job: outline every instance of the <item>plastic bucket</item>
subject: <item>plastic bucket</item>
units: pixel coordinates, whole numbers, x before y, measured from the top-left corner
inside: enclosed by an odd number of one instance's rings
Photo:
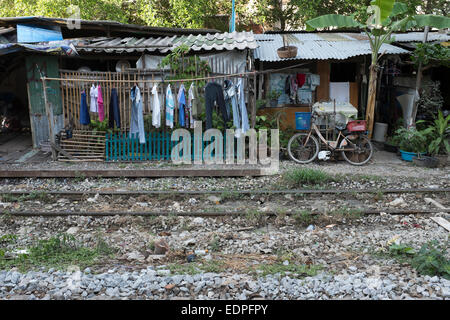
[[[379,142],[385,142],[386,140],[386,132],[387,134],[388,125],[385,123],[383,123],[375,122],[373,136],[373,140]]]
[[[401,150],[400,151],[402,160],[403,160],[407,161],[412,162],[413,158],[417,156],[417,153],[413,152],[408,152]],[[425,155],[427,153],[421,153],[421,155]]]

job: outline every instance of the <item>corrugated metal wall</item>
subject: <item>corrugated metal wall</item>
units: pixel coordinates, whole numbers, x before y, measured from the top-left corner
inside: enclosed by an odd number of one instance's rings
[[[49,77],[59,77],[59,67],[58,58],[54,56],[34,55],[26,57],[26,65],[29,107],[33,142],[33,148],[38,148],[41,142],[49,140],[49,126],[46,114],[41,77],[41,73]],[[55,133],[59,132],[64,127],[62,109],[61,95],[59,82],[56,81],[46,82],[47,89],[48,103],[53,109],[55,129]]]

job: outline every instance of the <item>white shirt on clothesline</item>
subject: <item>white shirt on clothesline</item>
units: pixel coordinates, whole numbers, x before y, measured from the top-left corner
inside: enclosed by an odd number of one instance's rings
[[[155,83],[152,89],[152,94],[153,96],[151,109],[152,111],[152,125],[157,128],[159,128],[161,124],[161,107],[158,94],[158,85]]]
[[[97,87],[93,84],[90,89],[90,111],[96,113],[98,112],[98,99],[97,101],[98,95],[98,87]]]

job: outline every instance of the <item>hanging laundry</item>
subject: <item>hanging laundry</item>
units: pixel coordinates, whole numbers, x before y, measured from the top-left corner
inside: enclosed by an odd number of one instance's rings
[[[201,112],[201,107],[199,103],[198,96],[198,92],[196,87],[195,87],[194,83],[192,83],[189,89],[188,94],[188,105],[190,113],[190,117],[191,127],[195,126],[194,125],[194,120],[198,120],[199,115]]]
[[[94,113],[97,113],[98,111],[98,104],[97,100],[98,96],[98,89],[93,83],[90,89],[90,111]]]
[[[233,82],[229,80],[225,80],[224,83],[224,97],[227,114],[228,118],[232,117],[231,116],[231,108],[233,111],[233,122],[234,120],[233,97],[235,96],[235,92],[236,88],[234,87]]]
[[[166,91],[166,126],[173,128],[174,124],[174,112],[175,104],[174,97],[171,90],[170,84],[169,84]]]
[[[159,99],[158,94],[158,85],[155,83],[152,89],[152,93],[153,97],[151,109],[152,111],[152,125],[157,128],[159,128],[161,124],[161,108]]]
[[[313,92],[316,88],[316,87],[320,85],[320,75],[316,74],[311,74],[309,75],[310,77],[311,89]]]
[[[190,112],[191,112],[187,104],[187,101],[184,108],[185,109],[185,113],[184,111],[185,117],[185,126],[186,128],[190,128],[191,127],[190,124]]]
[[[135,85],[131,90],[130,97],[132,101],[131,115],[130,128],[130,135],[138,133],[140,143],[143,144],[146,142],[145,135],[143,118],[142,101],[139,87]]]
[[[186,102],[185,93],[185,89],[183,84],[182,83],[179,89],[177,97],[179,113],[179,123],[181,127],[185,127],[185,108]]]
[[[228,123],[228,118],[225,104],[223,92],[222,87],[219,83],[211,82],[206,85],[205,90],[205,95],[206,117],[206,129],[212,128],[212,115],[214,103],[216,103],[221,111],[224,124]]]
[[[244,134],[249,130],[249,121],[245,102],[244,89],[244,83],[242,78],[240,78],[237,83],[236,87],[237,87],[236,91],[238,92],[238,101],[240,114],[241,124],[240,129],[239,127],[238,133],[239,135],[239,130]]]
[[[120,115],[118,97],[117,90],[114,88],[112,88],[111,93],[111,95],[109,107],[109,127],[114,130],[114,122],[116,123],[116,127],[120,129]]]
[[[225,80],[224,82],[224,86],[225,92],[224,97],[227,110],[231,108],[232,109],[233,119],[233,125],[236,129],[240,128],[241,124],[239,107],[237,99],[237,87],[233,85],[233,83],[229,80]],[[236,132],[236,137],[239,137],[240,133]]]
[[[104,119],[104,106],[101,87],[102,86],[98,85],[98,94],[97,101],[98,107],[99,121],[101,121],[101,123]]]
[[[85,91],[82,91],[81,95],[80,112],[80,123],[83,125],[89,125],[90,123],[90,117],[87,102],[86,95]]]
[[[291,103],[296,103],[297,97],[297,93],[298,87],[297,78],[295,75],[291,75],[290,78],[290,97]]]
[[[306,74],[300,73],[296,75],[297,79],[298,88],[300,88],[305,84],[306,80]]]
[[[284,93],[288,95],[289,97],[290,95],[290,87],[291,89],[290,80],[290,76],[288,75],[285,80],[285,84]]]

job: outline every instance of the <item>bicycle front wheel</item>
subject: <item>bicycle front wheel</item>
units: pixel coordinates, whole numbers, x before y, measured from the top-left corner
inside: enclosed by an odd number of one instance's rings
[[[348,162],[353,165],[363,165],[367,163],[371,158],[373,154],[373,147],[369,139],[365,136],[358,134],[349,134],[343,139],[340,144],[340,148],[345,149],[342,153],[343,158]]]
[[[317,156],[319,152],[319,145],[317,140],[314,136],[303,133],[298,133],[291,137],[288,143],[288,153],[291,159],[298,163],[305,164],[312,162]]]

